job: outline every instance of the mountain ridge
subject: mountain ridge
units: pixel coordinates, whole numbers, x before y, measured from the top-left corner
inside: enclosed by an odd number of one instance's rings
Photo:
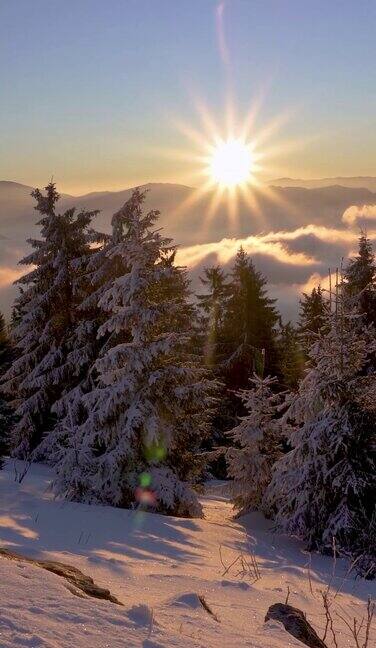
[[[236,241],[254,237],[263,233],[301,231],[290,240],[282,235],[280,243],[261,244],[261,249],[253,244],[253,253],[257,255],[257,266],[271,282],[279,286],[277,295],[281,295],[281,281],[285,287],[285,300],[292,299],[290,286],[307,281],[310,275],[334,264],[348,253],[348,245],[344,243],[342,235],[334,240],[322,241],[312,232],[304,231],[309,224],[333,231],[348,229],[342,218],[347,208],[351,206],[376,205],[376,194],[365,188],[353,188],[338,186],[315,188],[289,187],[272,187],[268,196],[255,189],[258,209],[240,201],[237,215],[232,218],[225,200],[220,201],[215,215],[209,216],[213,192],[200,197],[196,189],[184,185],[169,183],[149,183],[140,187],[149,190],[145,202],[145,210],[156,209],[161,212],[158,224],[173,241],[187,252],[190,259],[187,263],[197,284],[200,270],[197,259],[202,266],[218,262],[216,242],[223,242],[224,247],[235,249]],[[18,261],[30,251],[27,238],[39,238],[38,216],[29,186],[0,180],[0,309],[8,313],[16,290],[11,284],[20,272]],[[93,227],[104,232],[110,232],[112,214],[119,210],[132,193],[133,187],[121,191],[92,192],[81,196],[63,195],[59,204],[59,212],[74,207],[90,210],[101,210],[93,222]],[[302,262],[297,266],[286,263],[288,254],[297,252],[319,260],[314,262]]]
[[[351,188],[367,188],[372,191],[376,191],[376,176],[335,176],[333,177],[315,178],[307,179],[284,177],[274,179],[268,182],[268,186],[273,186],[309,188],[322,188],[328,186],[339,186]]]
[[[214,191],[200,197],[196,189],[186,185],[170,183],[147,183],[139,187],[147,190],[145,209],[156,209],[161,212],[160,224],[179,245],[191,245],[216,241],[228,237],[242,237],[268,230],[278,230],[300,226],[310,223],[343,227],[342,214],[351,205],[376,204],[376,193],[366,188],[353,188],[336,185],[310,188],[304,187],[272,187],[273,196],[254,188],[259,209],[251,207],[240,197],[238,208],[237,220],[231,219],[225,197],[219,202],[215,217],[207,218]],[[0,181],[0,235],[21,243],[38,232],[37,220],[30,186],[11,181]],[[97,210],[101,211],[94,221],[95,228],[109,231],[112,214],[119,209],[130,196],[134,187],[116,191],[92,192],[78,196],[63,193],[58,208],[62,211],[75,206],[79,209]]]

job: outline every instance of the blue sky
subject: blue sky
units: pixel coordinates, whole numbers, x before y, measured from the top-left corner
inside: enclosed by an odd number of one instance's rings
[[[192,145],[175,126],[175,118],[202,130],[203,142],[209,137],[199,120],[192,97],[204,100],[221,130],[226,97],[231,89],[241,119],[263,90],[265,95],[254,130],[260,129],[287,110],[290,119],[271,137],[279,151],[275,164],[276,174],[309,177],[333,175],[376,175],[376,1],[339,0],[229,0],[223,3],[223,30],[229,62],[223,61],[216,19],[219,2],[210,0],[0,0],[0,136],[1,142],[0,179],[11,179],[30,184],[42,184],[53,174],[62,189],[73,192],[124,187],[150,180],[189,182]]]

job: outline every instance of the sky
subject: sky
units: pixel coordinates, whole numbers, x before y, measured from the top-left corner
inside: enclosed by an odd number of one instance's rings
[[[376,1],[318,0],[310,2],[291,0],[55,0],[0,0],[0,137],[2,153],[0,157],[0,179],[41,186],[53,175],[61,190],[77,194],[93,190],[118,189],[150,181],[178,182],[197,185],[200,179],[192,174],[193,157],[201,146],[185,135],[186,128],[195,128],[204,144],[210,136],[197,105],[206,105],[220,134],[225,127],[225,110],[230,96],[235,105],[239,125],[253,106],[260,106],[253,127],[254,133],[270,131],[268,146],[275,151],[264,171],[272,177],[287,176],[308,178],[342,175],[376,175]],[[275,121],[280,127],[274,130],[269,128]]]

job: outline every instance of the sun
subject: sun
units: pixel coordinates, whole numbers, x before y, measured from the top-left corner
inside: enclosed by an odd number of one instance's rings
[[[283,160],[285,154],[297,146],[302,146],[302,140],[291,142],[281,141],[278,133],[283,124],[290,118],[291,110],[275,116],[271,121],[257,125],[262,104],[262,95],[254,100],[244,116],[239,115],[233,98],[229,94],[221,114],[220,122],[216,120],[203,100],[198,97],[193,97],[192,102],[199,119],[198,127],[185,123],[178,117],[173,118],[176,128],[190,143],[190,148],[173,148],[167,151],[164,147],[160,152],[191,167],[184,177],[184,182],[193,188],[175,211],[175,217],[180,218],[195,205],[202,210],[202,231],[204,236],[216,215],[228,226],[227,234],[232,236],[239,231],[239,226],[248,216],[257,223],[260,231],[264,229],[266,216],[263,207],[266,201],[275,204],[293,214],[293,207],[282,192],[270,182],[270,178],[287,175]]]
[[[209,175],[213,181],[223,187],[234,187],[249,182],[251,178],[253,164],[252,147],[239,139],[232,138],[225,141],[218,142],[213,148],[209,161]]]

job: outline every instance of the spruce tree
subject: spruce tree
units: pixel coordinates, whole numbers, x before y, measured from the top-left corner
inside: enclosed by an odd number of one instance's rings
[[[289,438],[292,450],[277,462],[273,478],[266,497],[268,511],[275,514],[279,529],[304,539],[310,549],[330,550],[334,537],[338,549],[358,559],[358,565],[364,573],[374,565],[375,553],[374,537],[376,489],[375,475],[376,375],[370,362],[376,347],[374,328],[359,323],[359,316],[348,304],[344,296],[340,295],[337,312],[328,314],[325,325],[318,334],[309,351],[311,368],[304,379],[284,418],[295,426]]]
[[[190,352],[190,330],[193,311],[188,299],[187,279],[184,271],[174,265],[174,248],[169,240],[153,229],[159,212],[142,213],[145,194],[136,189],[118,215],[117,222],[125,225],[126,231],[109,252],[109,258],[125,269],[124,273],[102,287],[98,304],[106,315],[97,335],[107,341],[95,365],[97,380],[91,391],[81,398],[87,416],[81,424],[67,425],[68,431],[56,469],[55,491],[73,500],[132,507],[147,500],[158,511],[182,515],[200,515],[200,507],[190,484],[196,478],[199,467],[196,456],[201,441],[208,431],[208,418],[212,405],[213,385]]]
[[[214,369],[218,369],[218,365],[223,357],[225,352],[224,326],[229,296],[229,285],[226,281],[227,277],[225,273],[219,265],[204,269],[204,275],[200,280],[206,292],[197,295],[200,316],[199,320],[203,350],[203,354],[207,365]]]
[[[37,204],[35,208],[40,215],[41,240],[29,239],[34,251],[20,262],[33,267],[31,271],[18,280],[22,290],[16,304],[12,335],[15,341],[16,358],[5,375],[3,389],[14,398],[16,422],[10,433],[10,443],[13,454],[24,459],[40,441],[43,434],[53,426],[55,418],[51,411],[52,405],[76,378],[77,370],[77,358],[69,356],[69,340],[75,327],[77,276],[91,251],[91,244],[96,238],[90,229],[90,223],[96,212],[81,211],[77,213],[73,207],[62,214],[55,211],[59,196],[52,181],[46,188],[45,196],[38,188],[32,194]]]
[[[228,475],[233,480],[231,486],[234,505],[241,514],[261,509],[264,495],[272,476],[272,467],[281,454],[281,435],[280,412],[284,398],[282,394],[273,392],[276,380],[270,377],[262,378],[255,375],[251,381],[252,387],[247,390],[241,390],[237,395],[242,401],[247,412],[246,416],[241,417],[239,424],[232,430],[228,434],[234,445],[227,450]]]
[[[313,288],[310,294],[304,293],[300,302],[300,307],[298,329],[304,340],[308,335],[308,340],[312,334],[316,334],[321,330],[325,323],[328,312],[328,305],[320,286]]]
[[[237,254],[231,277],[230,294],[226,316],[226,330],[227,354],[226,365],[228,378],[226,383],[232,388],[246,388],[249,380],[253,373],[262,374],[263,372],[275,374],[278,369],[276,346],[276,326],[279,316],[274,305],[276,300],[268,298],[266,287],[266,280],[261,273],[256,270],[252,261],[241,246]]]
[[[305,360],[303,351],[298,332],[289,321],[286,325],[281,324],[278,339],[278,352],[282,387],[289,390],[295,390],[297,387],[303,375],[304,371]]]
[[[221,267],[217,265],[204,270],[204,274],[200,279],[205,292],[197,295],[198,307],[197,323],[198,327],[198,344],[203,362],[221,382],[218,395],[219,402],[212,420],[212,429],[204,448],[211,453],[210,470],[213,476],[224,479],[227,475],[226,463],[222,452],[218,452],[218,448],[222,448],[229,443],[228,438],[224,432],[234,424],[231,414],[232,399],[228,398],[226,387],[223,381],[223,362],[226,358],[227,346],[225,327],[228,304],[230,293],[230,288],[227,275]]]
[[[98,240],[101,244],[94,247],[86,257],[76,280],[78,301],[75,326],[69,339],[69,357],[76,360],[78,369],[75,382],[62,392],[58,400],[53,404],[52,409],[57,418],[55,425],[48,431],[34,452],[35,457],[41,456],[47,463],[54,465],[61,462],[71,441],[70,437],[76,427],[85,421],[87,414],[83,397],[95,387],[98,375],[96,361],[106,347],[108,341],[113,345],[124,340],[124,334],[115,332],[105,335],[98,335],[99,328],[107,319],[107,312],[99,305],[102,294],[113,286],[115,279],[124,275],[128,269],[126,261],[122,255],[117,253],[120,242],[124,240],[125,221],[123,208],[113,215],[111,223],[112,227],[112,235],[96,234]]]
[[[0,390],[0,468],[1,466],[1,460],[8,448],[8,437],[10,429],[13,423],[13,415],[12,410],[9,404],[9,398],[5,398],[5,394]],[[11,344],[8,332],[8,328],[3,314],[0,311],[0,382],[5,372],[8,368],[12,359],[12,351]]]
[[[0,311],[0,367],[4,367],[7,362],[9,361],[10,357],[10,353],[11,345],[9,337],[8,329],[4,315]]]
[[[117,221],[117,214],[114,214],[112,221],[113,229],[112,236],[101,234],[96,234],[97,244],[84,259],[76,279],[76,289],[77,303],[75,324],[67,341],[67,361],[76,364],[75,380],[68,384],[51,408],[57,419],[56,424],[45,436],[35,452],[52,465],[59,461],[65,446],[69,441],[70,429],[84,420],[86,415],[86,411],[83,405],[82,397],[92,389],[95,384],[97,374],[95,364],[96,360],[105,346],[110,336],[98,336],[99,329],[106,319],[106,314],[100,306],[99,301],[103,291],[111,286],[116,278],[125,272],[125,268],[118,257],[112,258],[111,253],[114,247],[122,238],[122,227]],[[114,333],[111,337],[114,342]]]
[[[357,256],[349,260],[348,264],[345,270],[345,289],[347,294],[354,302],[359,309],[365,316],[367,322],[372,323],[376,328],[376,261],[371,242],[364,231],[361,231],[359,239],[359,251]]]

